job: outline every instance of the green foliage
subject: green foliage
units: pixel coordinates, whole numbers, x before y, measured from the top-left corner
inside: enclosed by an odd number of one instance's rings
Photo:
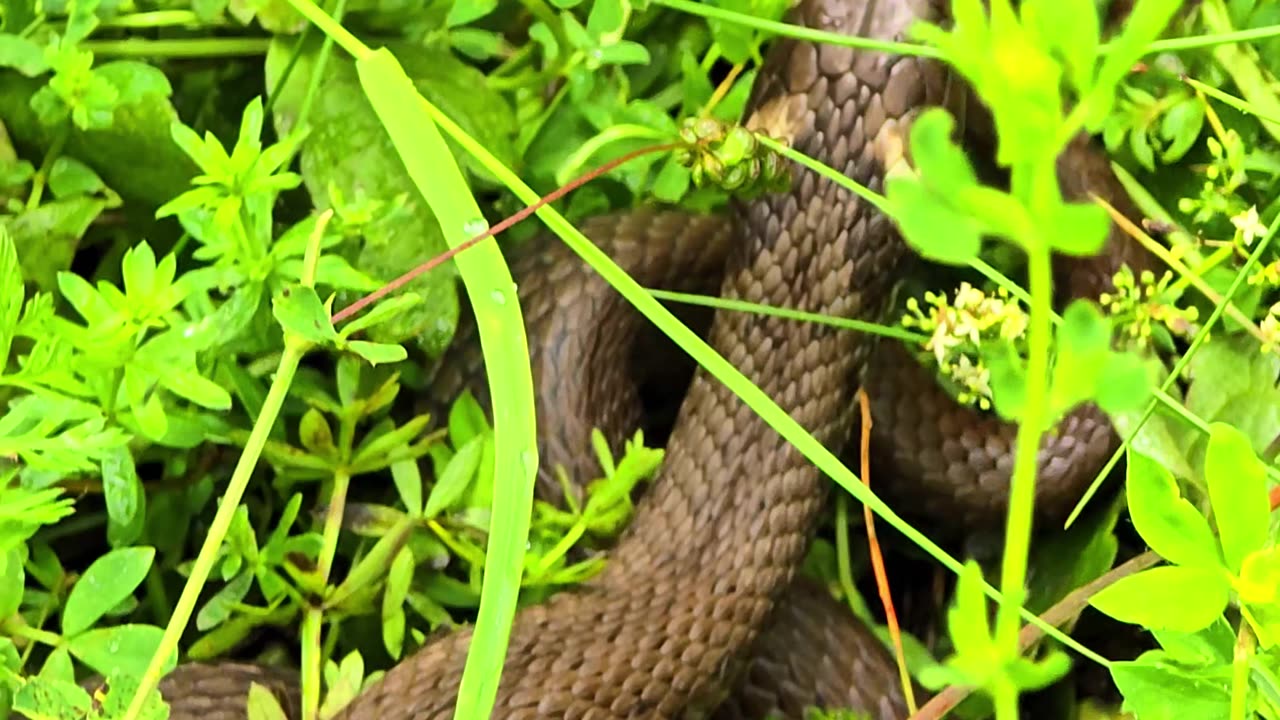
[[[1137,453],[1130,453],[1127,485],[1128,503],[1134,525],[1148,545],[1171,564],[1127,576],[1091,598],[1092,606],[1118,620],[1141,625],[1157,634],[1163,649],[1149,651],[1133,661],[1113,664],[1112,673],[1117,685],[1126,691],[1126,704],[1139,714],[1164,712],[1157,708],[1168,707],[1170,689],[1179,698],[1199,686],[1186,681],[1216,676],[1230,682],[1233,664],[1247,663],[1241,682],[1252,684],[1250,665],[1257,661],[1259,687],[1267,686],[1266,675],[1274,676],[1274,661],[1280,654],[1280,557],[1271,525],[1265,468],[1242,433],[1228,425],[1216,423],[1211,428],[1204,469],[1210,510],[1217,521],[1217,537],[1201,511],[1181,495],[1172,473],[1150,459]],[[1280,711],[1275,699],[1237,682],[1231,690],[1200,699],[1210,716],[1226,716],[1234,695],[1249,695],[1249,705],[1268,716]],[[1246,624],[1238,633],[1255,638],[1261,652],[1255,659],[1233,652],[1230,627],[1224,614],[1230,604],[1239,610]],[[1209,636],[1226,631],[1225,652],[1190,657],[1171,643],[1193,636],[1202,648]]]
[[[196,553],[227,488],[236,456],[265,459],[230,515],[180,646],[184,659],[243,658],[245,641],[265,629],[303,626],[301,651],[326,717],[438,630],[476,616],[494,521],[496,439],[485,409],[466,393],[437,418],[416,403],[431,379],[425,369],[450,342],[459,311],[454,263],[447,263],[337,326],[331,314],[446,248],[441,215],[413,191],[425,144],[396,146],[384,126],[388,108],[369,102],[367,69],[326,45],[288,1],[123,5],[76,0],[43,8],[15,2],[0,8],[0,393],[0,706],[28,716],[122,717],[186,580],[201,575]],[[1129,431],[1151,397],[1165,403],[1135,437],[1128,464],[1128,513],[1145,542],[1169,561],[1099,594],[1094,607],[1150,631],[1154,646],[1110,670],[1127,708],[1141,717],[1220,717],[1237,706],[1278,718],[1278,562],[1262,451],[1277,437],[1280,258],[1268,248],[1232,302],[1256,328],[1230,317],[1199,345],[1172,389],[1153,396],[1148,383],[1165,370],[1143,352],[1180,352],[1216,310],[1181,270],[1158,278],[1121,273],[1114,294],[1064,308],[1056,331],[1044,332],[1043,384],[1035,384],[1031,320],[1046,317],[1043,286],[1027,294],[970,285],[953,302],[932,294],[917,319],[949,354],[953,382],[1006,418],[1038,418],[1037,434],[1074,406],[1094,401]],[[1153,194],[1143,212],[1178,230],[1161,239],[1216,293],[1232,287],[1244,258],[1269,238],[1280,168],[1273,125],[1203,90],[1219,86],[1266,108],[1276,42],[1143,56],[1173,4],[1143,0],[1132,22],[1104,47],[1093,3],[1027,0],[1015,14],[1005,2],[957,1],[955,28],[921,28],[995,112],[999,162],[1014,178],[1006,190],[986,184],[943,111],[924,112],[908,135],[913,169],[894,167],[886,206],[916,251],[945,264],[968,265],[996,241],[1027,256],[1092,254],[1104,239],[1108,217],[1092,203],[1063,203],[1047,167],[1076,130],[1095,131]],[[626,0],[398,4],[365,0],[343,7],[345,26],[388,47],[415,90],[540,192],[643,146],[685,139],[687,153],[641,156],[567,197],[562,209],[572,220],[654,199],[701,211],[719,208],[731,193],[777,188],[788,167],[737,126],[767,34],[726,19],[707,21]],[[617,459],[597,433],[593,447],[605,471],[562,507],[534,504],[518,599],[526,605],[597,573],[605,559],[580,550],[606,546],[632,517],[634,492],[662,460],[637,432]],[[920,674],[929,683],[961,682],[998,693],[1043,687],[1066,669],[1057,647],[1035,662],[1012,656],[982,597],[981,570],[968,565],[948,614],[952,655]],[[1026,585],[1028,606],[1038,610],[1105,571],[1118,555],[1117,504],[1101,520],[1049,541]],[[465,182],[448,191],[478,199],[489,219],[522,207],[489,166],[457,151]],[[1280,23],[1273,3],[1205,1],[1208,12],[1179,23],[1179,32]],[[776,20],[787,4],[779,0],[720,0],[714,7]],[[282,716],[270,694],[254,688],[250,714],[263,720]],[[74,682],[88,671],[103,674],[106,690],[92,696]],[[165,710],[153,691],[140,708],[146,718]],[[515,243],[537,229],[527,222],[508,233]],[[295,374],[279,361],[307,355]]]

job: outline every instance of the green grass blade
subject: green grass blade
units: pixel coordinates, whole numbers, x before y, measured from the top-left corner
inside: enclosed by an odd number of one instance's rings
[[[459,690],[455,718],[488,718],[495,700],[517,600],[532,507],[533,479],[537,464],[533,387],[526,336],[513,280],[496,241],[491,238],[454,257],[475,313],[491,392],[495,451],[493,504],[478,617]],[[437,217],[447,243],[454,248],[487,228],[482,214],[431,115],[439,114],[421,97],[390,51],[381,49],[356,60],[361,83],[417,187]]]

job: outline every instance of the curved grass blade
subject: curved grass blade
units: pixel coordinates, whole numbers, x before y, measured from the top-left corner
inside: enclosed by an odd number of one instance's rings
[[[495,452],[493,506],[478,616],[455,706],[455,718],[488,718],[495,700],[520,586],[524,550],[529,530],[537,458],[532,379],[525,331],[512,276],[493,237],[454,257],[470,299],[479,332],[492,399]],[[447,243],[454,248],[488,228],[453,156],[431,117],[434,109],[423,99],[392,54],[384,48],[359,57],[356,62],[360,81],[418,189],[437,217]]]

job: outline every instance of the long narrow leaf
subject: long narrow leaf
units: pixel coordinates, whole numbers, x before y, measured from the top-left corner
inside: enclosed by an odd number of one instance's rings
[[[495,700],[520,585],[524,549],[528,536],[537,459],[532,379],[525,332],[513,279],[495,240],[491,238],[454,257],[475,313],[492,397],[495,453],[494,498],[479,611],[455,709],[455,718],[487,718]],[[417,91],[391,52],[381,49],[357,59],[357,68],[362,85],[418,189],[436,215],[448,245],[457,247],[485,229],[486,223],[449,149],[427,110],[435,111]]]

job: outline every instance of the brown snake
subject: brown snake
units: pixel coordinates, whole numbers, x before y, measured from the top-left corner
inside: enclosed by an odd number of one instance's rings
[[[828,484],[816,468],[715,379],[700,369],[691,382],[666,447],[665,462],[601,574],[581,587],[519,611],[493,715],[504,718],[762,717],[771,710],[797,718],[804,706],[854,707],[886,720],[907,714],[894,668],[883,646],[824,591],[794,579],[824,505]],[[709,330],[709,343],[829,448],[842,448],[852,435],[855,392],[865,380],[874,401],[877,491],[908,517],[924,518],[939,532],[991,523],[1004,515],[1014,428],[954,404],[901,348],[852,332],[746,313],[720,312]],[[644,285],[705,292],[719,288],[723,297],[842,317],[879,318],[910,254],[889,219],[829,181],[798,168],[790,191],[736,206],[727,218],[645,210],[587,220],[582,230]],[[595,475],[594,460],[583,459],[591,426],[604,426],[615,442],[638,422],[631,341],[643,320],[560,243],[543,243],[513,258],[533,352],[544,470],[562,462],[578,479]],[[773,43],[753,91],[748,112],[774,132],[783,127],[795,148],[881,192],[885,140],[905,137],[910,117],[928,105],[945,105],[961,116],[967,93],[939,62],[782,39]],[[353,701],[340,716],[355,720],[451,718],[471,631],[462,629],[428,643]],[[1097,408],[1081,407],[1042,445],[1038,504],[1043,517],[1061,512],[1080,492],[1118,440]],[[269,681],[296,707],[296,682],[290,672],[231,665],[182,665],[160,685],[176,719],[241,718],[248,680]],[[915,18],[941,20],[939,4],[928,0],[803,0],[791,20],[810,27],[882,39],[902,39]],[[1062,155],[1060,177],[1069,198],[1095,192],[1133,215],[1105,160],[1081,139]],[[1114,227],[1104,255],[1057,264],[1059,286],[1074,295],[1097,294],[1120,262],[1143,262]],[[450,397],[475,374],[476,349],[461,340],[436,383]],[[543,472],[539,491],[551,491]]]

